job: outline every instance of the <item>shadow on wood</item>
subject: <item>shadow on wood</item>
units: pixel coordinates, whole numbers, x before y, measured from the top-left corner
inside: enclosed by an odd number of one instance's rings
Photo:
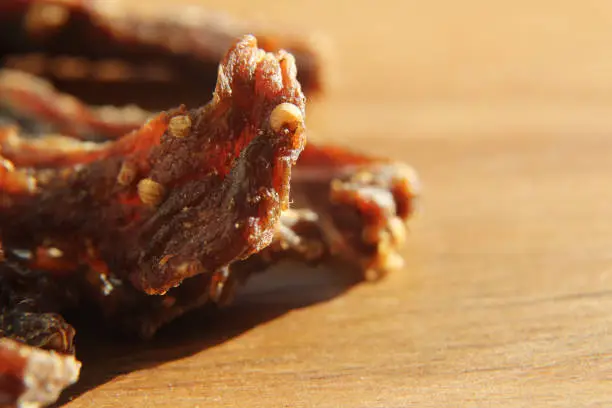
[[[238,294],[234,304],[223,309],[205,308],[191,312],[161,329],[152,341],[140,341],[118,337],[82,318],[75,318],[74,323],[77,328],[77,357],[84,363],[79,382],[64,392],[55,407],[61,406],[77,398],[84,393],[117,377],[130,372],[154,367],[169,361],[186,357],[206,350],[238,336],[262,324],[277,318],[292,310],[305,307],[329,300],[345,292],[359,282],[359,276],[353,271],[327,268],[308,268],[301,265],[284,264],[266,273],[254,276]]]

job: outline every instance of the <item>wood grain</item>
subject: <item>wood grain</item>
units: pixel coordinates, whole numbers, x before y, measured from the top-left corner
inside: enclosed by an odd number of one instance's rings
[[[273,22],[294,23],[329,36],[334,52],[330,61],[331,89],[327,96],[311,101],[308,121],[313,136],[411,162],[420,172],[424,187],[421,211],[413,224],[405,270],[378,284],[356,284],[338,271],[289,269],[255,280],[236,305],[214,316],[204,312],[183,319],[150,344],[129,344],[86,331],[78,335],[85,366],[82,382],[72,389],[70,407],[357,407],[612,406],[612,46],[612,4],[608,1],[517,0],[513,1],[466,0],[286,1],[241,2],[225,1],[222,7],[238,15]]]

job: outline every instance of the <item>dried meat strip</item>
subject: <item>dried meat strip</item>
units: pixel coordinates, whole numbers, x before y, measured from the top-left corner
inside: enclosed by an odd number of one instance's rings
[[[310,220],[318,226],[330,252],[343,259],[345,263],[352,263],[364,272],[364,277],[371,280],[383,276],[389,271],[400,268],[403,264],[403,259],[399,254],[407,233],[407,222],[413,214],[420,191],[419,180],[413,168],[403,163],[362,155],[332,146],[317,146],[311,143],[302,153],[292,179],[292,187],[294,207],[311,210]]]
[[[291,168],[304,146],[304,97],[296,78],[294,59],[285,52],[270,54],[258,49],[255,37],[247,36],[231,49],[221,66],[217,88],[212,101],[201,109],[189,110],[182,108],[160,114],[138,130],[117,141],[91,151],[76,150],[63,156],[66,167],[49,169],[37,164],[49,164],[43,148],[39,150],[40,163],[33,163],[27,168],[21,167],[17,153],[0,178],[2,236],[5,246],[33,250],[49,241],[80,262],[90,262],[100,257],[108,268],[147,293],[163,293],[187,277],[214,271],[260,250],[271,242],[280,214],[288,205]],[[20,186],[14,180],[22,180],[23,191],[10,191],[9,187]]]
[[[283,212],[271,245],[247,259],[216,271],[209,277],[188,280],[181,288],[175,289],[163,299],[141,296],[118,278],[92,272],[88,282],[98,282],[85,290],[92,292],[110,322],[116,321],[127,331],[137,332],[141,337],[150,337],[160,326],[187,311],[209,302],[223,303],[232,297],[233,290],[252,273],[263,271],[280,260],[286,258],[313,263],[325,262],[335,257],[362,270],[366,278],[371,279],[381,276],[401,265],[401,258],[397,253],[404,239],[407,221],[412,213],[418,190],[418,183],[413,170],[406,165],[356,154],[338,148],[317,146],[312,143],[305,148],[292,176],[292,208]],[[27,141],[12,133],[11,137],[0,138],[0,145],[6,156],[19,166],[53,167],[74,165],[86,161],[86,157],[106,148],[106,144],[83,143],[59,136],[48,136]]]
[[[237,287],[251,275],[262,271],[284,259],[296,260],[312,264],[326,262],[335,258],[362,271],[367,279],[377,278],[402,265],[398,252],[406,232],[407,220],[413,212],[419,185],[412,169],[402,164],[368,158],[332,148],[322,148],[311,145],[304,150],[293,173],[292,184],[293,208],[283,212],[270,245],[243,261],[237,261],[206,276],[202,275],[187,279],[177,288],[171,289],[165,296],[145,296],[113,274],[90,270],[82,280],[81,291],[88,294],[86,298],[94,300],[110,324],[118,325],[123,332],[135,333],[144,338],[150,338],[159,327],[188,311],[209,303],[225,304],[231,300]],[[339,199],[342,195],[350,199]]]
[[[363,272],[365,279],[375,279],[402,265],[399,252],[418,194],[418,181],[412,169],[402,163],[356,154],[332,146],[305,145],[304,100],[293,57],[285,52],[267,53],[248,35],[232,47],[219,67],[213,100],[202,108],[190,110],[182,107],[152,115],[146,106],[132,109],[111,107],[96,108],[72,95],[63,94],[39,78],[8,70],[0,71],[0,173],[0,234],[7,259],[0,266],[0,335],[20,342],[0,342],[0,350],[31,350],[19,343],[53,351],[39,351],[50,361],[76,368],[78,363],[53,353],[74,351],[74,329],[60,317],[66,308],[95,305],[110,325],[149,339],[161,326],[192,309],[208,304],[226,305],[248,277],[286,259],[315,264],[336,259]],[[112,21],[103,1],[11,1],[0,4],[0,16],[22,16],[11,21],[24,30],[26,43],[40,48],[37,37],[41,7],[47,20],[59,12],[59,24],[41,23],[50,43],[44,44],[47,56],[64,58],[57,50],[58,33],[92,31],[103,37],[94,47],[102,52],[123,53],[129,63],[138,62],[147,46],[166,57],[181,55],[180,50],[165,48],[150,35],[153,28],[168,29],[165,17],[149,20],[131,13]],[[0,397],[13,402],[28,388],[6,359],[0,361],[0,371],[8,372]],[[192,35],[219,32],[209,27],[197,28],[172,17],[175,40],[185,45]],[[210,57],[203,54],[228,39],[196,43],[195,60],[203,61]],[[197,86],[189,88],[189,96],[200,101],[205,94]],[[16,45],[0,36],[0,53]],[[83,53],[82,44],[66,42],[72,53]],[[271,40],[263,40],[264,48],[278,48]],[[117,94],[110,96],[113,104],[124,102]],[[71,382],[64,377],[58,390]],[[298,57],[298,63],[315,59]],[[132,17],[135,27],[125,27]],[[148,117],[145,126],[136,125]],[[192,18],[202,23],[202,15]]]
[[[67,387],[77,381],[80,371],[81,365],[73,356],[60,354],[54,351],[49,351],[31,347],[4,337],[0,342],[0,407],[12,406],[33,408],[47,405],[55,402],[61,392]]]
[[[235,40],[245,34],[255,34],[262,49],[272,52],[284,49],[296,57],[299,73],[299,79],[306,92],[315,92],[321,88],[320,58],[318,42],[293,33],[293,27],[273,29],[239,21],[222,13],[209,10],[200,5],[183,5],[179,7],[173,4],[156,7],[135,7],[126,1],[88,0],[6,0],[0,3],[0,56],[6,66],[50,78],[60,89],[97,105],[116,104],[120,101],[133,102],[146,109],[155,111],[182,104],[200,104],[200,95],[209,93],[214,89],[218,63]]]
[[[30,138],[47,136],[52,133],[87,140],[101,140],[118,138],[140,127],[153,114],[134,105],[129,105],[122,107],[109,106],[91,107],[73,96],[59,92],[46,80],[20,71],[5,69],[0,71],[0,114],[3,118],[0,122],[0,136],[5,138],[11,136],[18,142],[14,137],[18,127],[20,135]]]
[[[71,284],[68,279],[60,279],[47,272],[36,272],[26,268],[13,261],[5,261],[0,266],[0,306],[2,310],[0,317],[0,338],[8,337],[31,346],[66,353],[73,353],[75,331],[73,327],[66,323],[59,313],[70,307],[77,306],[79,296],[76,285]]]

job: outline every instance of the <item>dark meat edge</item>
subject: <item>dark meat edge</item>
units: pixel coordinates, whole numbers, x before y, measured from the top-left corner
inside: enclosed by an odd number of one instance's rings
[[[103,0],[83,0],[66,4],[51,0],[6,0],[0,6],[0,63],[9,68],[16,68],[46,77],[59,89],[94,105],[114,105],[130,102],[148,110],[157,111],[182,104],[193,106],[202,103],[198,95],[209,94],[214,89],[218,63],[232,43],[245,34],[252,33],[258,38],[261,48],[270,52],[284,49],[296,57],[298,68],[298,79],[306,93],[314,94],[322,89],[321,52],[319,42],[291,33],[292,28],[272,30],[232,19],[224,14],[208,10],[200,6],[182,7],[169,7],[152,15],[140,13],[135,9],[119,3],[108,7]],[[57,73],[74,68],[75,61],[96,70],[106,64],[113,73],[114,80],[101,80],[92,74],[77,78]],[[45,9],[55,8],[59,21],[44,22]],[[126,64],[137,73],[129,78],[120,78]],[[145,72],[152,72],[147,81]]]

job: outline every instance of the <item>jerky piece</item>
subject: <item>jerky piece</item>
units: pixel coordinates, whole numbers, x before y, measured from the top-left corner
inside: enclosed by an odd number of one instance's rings
[[[0,266],[0,306],[2,310],[0,317],[0,337],[8,337],[31,346],[67,353],[73,353],[75,330],[63,320],[59,312],[77,304],[78,296],[75,289],[68,280],[54,275],[48,272],[36,272],[25,268],[12,261],[5,261]]]
[[[35,407],[46,406],[56,401],[61,391],[78,380],[81,364],[72,356],[61,355],[54,351],[47,351],[30,347],[15,341],[7,339],[0,339],[0,406]]]
[[[21,132],[34,137],[54,133],[88,140],[117,138],[138,128],[152,114],[132,105],[120,108],[112,106],[98,107],[90,107],[85,105],[79,100],[72,96],[60,93],[46,80],[18,71],[5,69],[0,71],[0,126],[17,125],[21,128]]]
[[[6,66],[50,78],[60,89],[96,105],[119,104],[129,101],[147,109],[156,111],[181,104],[201,104],[200,95],[214,90],[218,62],[222,59],[227,49],[241,36],[251,33],[258,37],[261,48],[271,52],[285,49],[296,57],[300,74],[299,79],[306,92],[315,91],[321,88],[320,60],[316,43],[300,35],[290,26],[273,30],[250,23],[240,22],[222,13],[214,12],[199,5],[181,5],[169,4],[156,7],[135,7],[128,1],[86,0],[4,0],[0,5],[0,58],[3,53]]]
[[[309,144],[304,151],[292,177],[294,208],[283,212],[271,245],[243,261],[235,262],[228,267],[221,268],[210,275],[187,279],[179,288],[173,289],[162,298],[140,295],[128,284],[104,269],[102,274],[92,270],[83,290],[91,295],[86,298],[95,299],[109,322],[118,324],[125,332],[135,332],[148,339],[162,325],[186,312],[209,302],[223,304],[232,299],[234,290],[253,273],[261,272],[283,259],[292,259],[314,264],[339,259],[343,265],[352,265],[363,271],[366,278],[374,279],[401,265],[401,257],[397,254],[406,233],[406,222],[413,211],[415,198],[418,193],[418,184],[412,169],[402,164],[355,154],[339,148],[316,146]],[[44,139],[36,141],[29,141],[13,154],[20,163],[31,156],[40,161],[41,153],[49,156],[49,151],[31,152],[25,148],[29,145],[39,149],[46,143]],[[69,152],[85,144],[56,138],[58,150],[56,158],[68,158],[72,155],[60,152],[66,142]],[[15,147],[5,143],[1,147],[11,153]],[[183,121],[174,132],[179,132],[187,124]]]
[[[304,146],[304,97],[298,82],[293,58],[285,52],[270,54],[258,49],[255,37],[247,36],[231,49],[220,67],[217,87],[212,101],[202,108],[190,111],[182,108],[160,114],[138,130],[97,150],[65,152],[63,163],[68,167],[39,169],[50,164],[44,148],[38,150],[38,163],[30,162],[31,169],[20,167],[18,149],[13,151],[13,168],[6,165],[4,179],[0,178],[2,236],[6,247],[34,250],[48,241],[82,264],[99,260],[122,279],[128,279],[139,289],[151,294],[165,292],[188,277],[206,272],[210,273],[260,250],[271,242],[280,214],[288,205],[291,168]],[[9,189],[21,185],[12,181],[27,178],[35,185],[16,192]],[[34,146],[24,141],[23,145],[35,150]]]
[[[205,277],[187,279],[181,287],[172,290],[163,298],[143,296],[118,278],[92,271],[87,281],[92,284],[84,289],[98,303],[110,322],[116,322],[127,332],[136,332],[142,337],[150,337],[162,325],[186,312],[209,302],[223,304],[231,300],[234,290],[253,273],[261,272],[283,259],[292,259],[314,264],[339,259],[343,265],[354,265],[369,279],[375,279],[402,265],[398,252],[406,233],[406,222],[413,212],[415,199],[418,193],[418,184],[413,170],[405,165],[355,154],[339,148],[315,146],[310,143],[303,152],[292,177],[294,208],[283,212],[271,245],[244,261],[236,262]],[[27,150],[22,149],[15,157],[21,160],[28,158]]]
[[[360,268],[367,279],[376,279],[403,265],[403,259],[397,252],[406,239],[407,222],[415,209],[415,201],[419,193],[418,179],[413,169],[405,164],[358,154],[335,147],[315,146],[310,143],[301,156],[294,173],[292,188],[295,207],[312,210],[309,216],[301,218],[302,224],[310,225],[310,229],[318,229],[331,253]]]

